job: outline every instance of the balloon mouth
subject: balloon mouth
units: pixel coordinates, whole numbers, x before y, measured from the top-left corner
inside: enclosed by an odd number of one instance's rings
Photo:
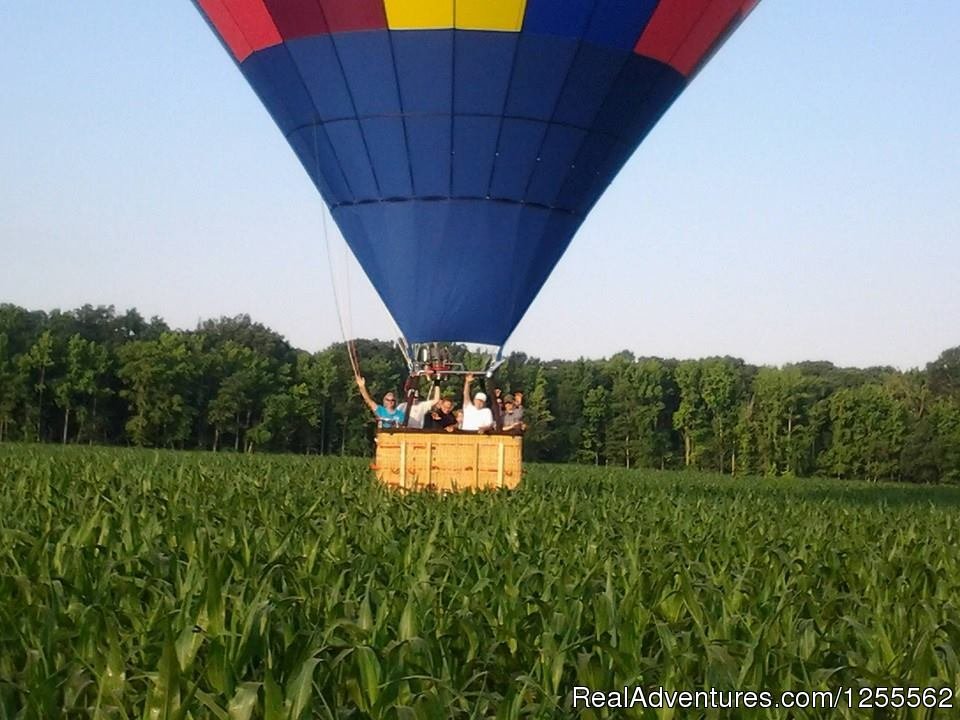
[[[434,342],[409,344],[401,337],[396,343],[408,365],[411,376],[420,376],[431,377],[435,379],[447,376],[463,376],[467,375],[490,376],[503,364],[503,348],[499,346],[481,346],[473,344]]]

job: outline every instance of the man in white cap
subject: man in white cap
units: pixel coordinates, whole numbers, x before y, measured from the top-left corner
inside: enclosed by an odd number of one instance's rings
[[[465,378],[463,390],[463,421],[462,430],[483,433],[493,430],[495,426],[494,418],[491,410],[486,407],[487,398],[485,393],[481,392],[476,393],[471,400],[470,395],[470,386],[474,378],[473,374],[468,374]]]

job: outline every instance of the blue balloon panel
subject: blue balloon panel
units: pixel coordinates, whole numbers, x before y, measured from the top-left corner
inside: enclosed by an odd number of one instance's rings
[[[397,31],[377,30],[300,38],[255,52],[240,66],[281,128],[329,206],[346,239],[408,341],[458,341],[503,344],[519,322],[588,213],[621,166],[684,87],[686,78],[666,64],[637,54],[609,37],[602,47],[573,35],[451,30]],[[647,18],[644,3],[634,5],[634,36]],[[600,3],[597,13],[612,12],[617,3]],[[559,24],[579,22],[572,6],[570,18],[556,18]]]
[[[332,212],[379,294],[410,342],[425,342],[447,337],[500,346],[519,322],[580,223],[580,218],[567,212],[506,201],[478,201],[467,199],[440,199],[343,205]]]

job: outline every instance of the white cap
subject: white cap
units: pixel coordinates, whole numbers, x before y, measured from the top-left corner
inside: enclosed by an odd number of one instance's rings
[[[480,400],[486,402],[487,398],[486,394],[483,392],[479,392],[474,395],[474,400]]]

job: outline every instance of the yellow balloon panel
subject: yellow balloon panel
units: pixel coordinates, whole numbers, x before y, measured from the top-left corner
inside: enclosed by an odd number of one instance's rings
[[[454,0],[384,0],[388,26],[391,30],[414,29],[439,29],[452,28],[454,24]]]
[[[479,30],[512,31],[516,32],[521,31],[525,12],[526,0],[456,0],[455,4],[456,16],[456,27],[462,29]]]
[[[516,32],[521,30],[525,12],[526,0],[384,0],[388,26],[391,30],[420,29],[443,29],[455,27],[460,29]]]

